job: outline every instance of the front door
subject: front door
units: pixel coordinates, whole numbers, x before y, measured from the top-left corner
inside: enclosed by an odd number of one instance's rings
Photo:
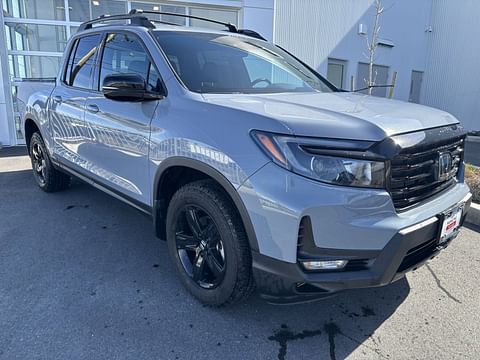
[[[99,71],[95,73],[98,78],[96,92],[89,97],[86,102],[85,122],[87,127],[89,142],[87,159],[96,165],[92,170],[94,176],[110,188],[144,204],[150,205],[151,193],[148,170],[149,141],[151,121],[155,113],[158,101],[144,101],[140,102],[111,100],[104,97],[101,91],[103,80],[107,75],[119,73],[134,73],[142,76],[145,80],[150,91],[156,91],[160,82],[159,74],[151,62],[140,39],[135,35],[128,32],[121,32],[106,35]]]

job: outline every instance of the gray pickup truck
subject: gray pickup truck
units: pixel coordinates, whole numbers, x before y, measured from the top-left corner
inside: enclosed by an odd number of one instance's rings
[[[457,236],[472,198],[464,179],[463,155],[465,132],[453,115],[428,107],[339,90],[295,56],[252,31],[225,24],[226,31],[184,27],[153,20],[159,13],[134,10],[130,14],[104,17],[84,23],[68,45],[56,80],[26,82],[18,89],[24,133],[37,184],[47,193],[68,188],[73,175],[151,216],[157,236],[167,241],[169,252],[183,284],[197,299],[210,306],[245,300],[255,287],[267,301],[279,303],[310,301],[348,289],[381,286],[395,281],[435,256]]]

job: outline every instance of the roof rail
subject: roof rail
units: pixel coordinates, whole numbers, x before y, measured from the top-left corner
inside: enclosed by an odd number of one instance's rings
[[[225,26],[228,30],[229,32],[236,33],[238,32],[237,27],[233,24],[219,21],[207,18],[191,15],[177,13],[167,12],[156,11],[137,9],[133,9],[128,13],[132,15],[141,14],[155,14],[160,15],[175,16],[179,17],[188,18],[204,21],[221,25]]]
[[[93,24],[105,22],[109,21],[124,20],[130,20],[131,24],[142,26],[148,28],[153,28],[155,27],[152,23],[147,17],[139,15],[133,14],[124,14],[122,15],[111,15],[113,16],[106,15],[102,15],[95,19],[89,21],[83,22],[80,26],[78,30],[79,31],[90,29],[93,27]]]
[[[253,30],[245,29],[238,29],[237,33],[247,36],[255,38],[266,41],[269,41],[257,32]]]
[[[252,37],[267,41],[266,39],[257,32],[252,30],[246,29],[239,29],[233,24],[198,16],[168,12],[154,11],[138,9],[133,9],[128,13],[133,15],[136,14],[157,14],[170,16],[174,16],[199,20],[217,24],[225,26],[229,32],[241,34]],[[149,20],[152,21],[157,22],[157,20]],[[168,23],[171,25],[175,25],[176,24]]]
[[[154,23],[162,23],[170,25],[179,25],[174,23],[158,20],[150,19],[143,14],[151,14],[173,16],[188,18],[204,21],[224,26],[228,29],[229,32],[241,34],[263,40],[268,41],[258,33],[252,30],[244,29],[239,29],[233,24],[202,17],[191,15],[168,12],[155,11],[136,9],[132,9],[128,14],[118,15],[103,15],[95,19],[87,21],[81,24],[78,31],[88,30],[92,28],[94,24],[120,20],[130,20],[131,24],[145,27],[150,29],[155,27]]]

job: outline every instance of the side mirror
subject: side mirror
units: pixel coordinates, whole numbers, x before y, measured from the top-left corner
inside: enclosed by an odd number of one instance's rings
[[[115,74],[107,75],[104,79],[102,86],[102,92],[106,98],[118,101],[136,101],[155,100],[163,98],[163,95],[146,91],[146,82],[144,78],[137,74],[131,74],[127,73],[123,74]]]

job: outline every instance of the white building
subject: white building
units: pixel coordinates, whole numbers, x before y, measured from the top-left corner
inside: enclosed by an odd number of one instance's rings
[[[337,85],[347,89],[364,87],[366,74],[366,41],[364,33],[371,33],[374,13],[371,0],[130,0],[2,0],[4,10],[0,15],[0,79],[2,86],[0,90],[0,143],[4,145],[23,144],[18,126],[19,120],[16,111],[15,89],[19,79],[26,77],[50,77],[55,76],[67,40],[77,29],[81,22],[105,14],[125,13],[133,8],[140,8],[199,15],[239,24],[239,27],[252,29],[298,56]],[[480,41],[480,29],[475,23],[480,15],[480,0],[382,0],[386,11],[382,16],[379,45],[375,62],[376,84],[391,83],[394,72],[398,74],[393,98],[421,103],[446,110],[456,115],[468,130],[480,130],[480,121],[476,118],[480,110]],[[172,19],[182,24],[208,26],[208,24],[176,18]],[[387,96],[389,88],[375,89],[377,96]]]

